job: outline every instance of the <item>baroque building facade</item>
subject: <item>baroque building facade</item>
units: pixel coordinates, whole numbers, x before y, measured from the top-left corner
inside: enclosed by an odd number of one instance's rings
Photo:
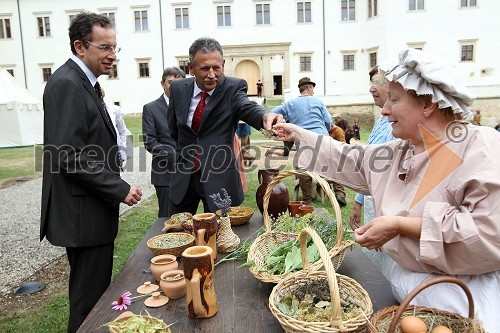
[[[207,36],[217,39],[224,49],[226,75],[241,77],[248,81],[248,95],[257,95],[256,83],[260,78],[263,83],[263,96],[269,98],[289,98],[298,95],[297,81],[306,75],[316,82],[316,95],[324,100],[330,111],[356,115],[376,113],[369,92],[368,71],[374,65],[396,56],[402,49],[410,47],[419,48],[439,55],[454,64],[477,99],[471,108],[481,110],[483,124],[494,125],[500,122],[500,44],[496,35],[499,30],[500,3],[493,0],[385,0],[311,0],[307,1],[289,0],[137,0],[131,1],[109,0],[105,1],[91,0],[0,0],[0,68],[5,68],[34,95],[41,98],[47,78],[70,56],[67,29],[73,16],[84,10],[108,15],[115,23],[118,43],[122,48],[112,76],[99,78],[109,100],[121,106],[124,113],[140,113],[144,104],[156,98],[162,93],[160,82],[163,68],[175,65],[187,70],[189,45],[197,38]]]

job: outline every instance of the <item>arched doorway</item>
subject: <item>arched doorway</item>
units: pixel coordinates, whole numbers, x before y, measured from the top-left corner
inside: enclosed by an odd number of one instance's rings
[[[248,85],[248,95],[257,95],[257,88],[256,84],[259,79],[262,79],[259,66],[253,61],[249,60],[244,60],[237,65],[235,69],[235,76],[242,79],[246,80]]]

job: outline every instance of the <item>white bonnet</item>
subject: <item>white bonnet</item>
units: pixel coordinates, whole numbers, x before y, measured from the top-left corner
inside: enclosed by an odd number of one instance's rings
[[[437,103],[440,109],[451,107],[455,114],[461,114],[464,119],[470,112],[468,108],[472,103],[475,97],[470,93],[463,83],[456,70],[451,64],[438,58],[431,54],[415,49],[406,49],[399,53],[399,59],[398,64],[391,64],[380,65],[386,74],[386,78],[390,81],[394,81],[400,83],[405,90],[414,90],[417,95],[432,95],[432,102]]]

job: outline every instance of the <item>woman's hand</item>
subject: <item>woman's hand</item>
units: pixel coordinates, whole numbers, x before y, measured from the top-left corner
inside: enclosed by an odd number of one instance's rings
[[[420,217],[381,216],[374,219],[367,224],[355,230],[355,241],[368,249],[374,249],[378,251],[384,244],[398,235],[403,235],[410,238],[418,240],[420,238],[422,222]]]
[[[288,123],[278,123],[273,126],[273,133],[276,135],[273,140],[280,141],[286,141],[290,142],[295,141],[300,141],[302,134],[306,130],[296,125]]]

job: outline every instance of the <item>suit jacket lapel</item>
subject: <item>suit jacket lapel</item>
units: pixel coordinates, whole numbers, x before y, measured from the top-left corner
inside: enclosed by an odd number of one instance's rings
[[[108,118],[107,112],[104,108],[103,104],[94,89],[88,78],[83,71],[73,60],[69,59],[67,62],[67,64],[76,70],[79,74],[83,82],[83,85],[92,97],[96,103],[99,110],[102,118],[105,125],[112,134],[115,139],[117,134],[112,124],[109,123]]]
[[[158,107],[161,114],[167,119],[168,106],[164,97],[163,94],[156,100],[156,103]]]
[[[185,88],[182,91],[186,93],[181,97],[181,101],[182,105],[180,105],[179,109],[180,114],[181,124],[187,124],[187,120],[188,118],[190,105],[193,94],[195,81],[194,78],[191,80],[186,80],[185,84]]]

